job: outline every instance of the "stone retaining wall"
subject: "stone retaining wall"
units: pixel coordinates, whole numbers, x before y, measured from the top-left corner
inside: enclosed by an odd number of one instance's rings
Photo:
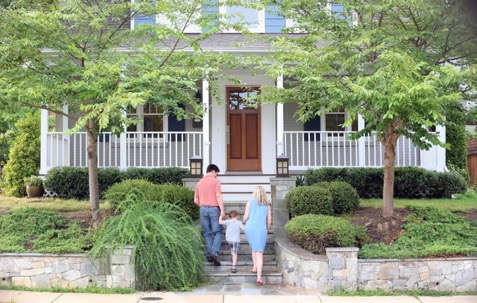
[[[110,288],[134,288],[135,284],[135,275],[134,266],[131,258],[133,247],[127,247],[124,249],[118,249],[110,256],[103,261],[97,260],[89,260],[85,254],[66,254],[62,255],[30,253],[18,254],[0,254],[0,285],[13,285],[38,288],[39,287],[85,288],[89,286],[105,287]]]
[[[438,259],[407,259],[403,260],[391,259],[357,259],[359,248],[326,248],[326,256],[314,255],[283,238],[277,238],[275,244],[275,248],[279,265],[283,274],[284,283],[304,288],[322,291],[331,290],[376,290],[395,291],[418,290],[453,291],[477,291],[477,257]]]

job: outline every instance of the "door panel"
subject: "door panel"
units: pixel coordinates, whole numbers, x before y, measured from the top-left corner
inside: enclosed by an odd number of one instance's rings
[[[260,123],[260,109],[249,102],[248,104],[246,99],[259,93],[258,88],[246,89],[238,87],[227,88],[227,127],[228,131],[227,158],[227,170],[232,171],[257,171],[261,170]]]

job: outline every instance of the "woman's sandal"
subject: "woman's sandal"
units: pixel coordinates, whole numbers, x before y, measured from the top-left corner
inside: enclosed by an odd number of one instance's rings
[[[255,273],[257,273],[257,270],[252,269],[250,272]]]
[[[258,286],[262,286],[264,284],[263,281],[257,281],[256,284]]]

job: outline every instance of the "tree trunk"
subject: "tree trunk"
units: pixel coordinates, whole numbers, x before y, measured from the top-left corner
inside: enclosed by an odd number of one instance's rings
[[[94,229],[98,228],[100,223],[99,208],[99,197],[98,174],[98,166],[97,143],[96,133],[94,130],[96,129],[96,125],[93,120],[89,120],[87,129],[88,139],[87,154],[88,152],[88,175],[89,183],[90,205],[90,210],[92,221],[92,226]]]
[[[384,172],[383,195],[383,217],[389,217],[393,216],[393,207],[394,187],[395,165],[395,146],[397,141],[398,135],[394,134],[390,134],[385,142],[384,163]]]

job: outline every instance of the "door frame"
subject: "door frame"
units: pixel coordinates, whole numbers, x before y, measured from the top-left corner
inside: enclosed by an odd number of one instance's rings
[[[229,105],[230,99],[230,93],[233,91],[240,90],[245,91],[248,89],[252,89],[260,92],[260,86],[249,86],[245,87],[235,86],[226,87],[225,103],[226,127],[226,155],[227,171],[262,171],[262,143],[261,132],[262,134],[261,125],[261,107],[259,106],[255,109],[253,109],[253,112],[256,112],[258,118],[257,121],[257,161],[257,165],[256,169],[242,169],[240,170],[236,169],[230,170],[231,166],[230,163],[231,159],[230,152],[231,154],[230,145],[230,109]],[[244,140],[245,134],[243,129],[241,129],[242,140]]]

